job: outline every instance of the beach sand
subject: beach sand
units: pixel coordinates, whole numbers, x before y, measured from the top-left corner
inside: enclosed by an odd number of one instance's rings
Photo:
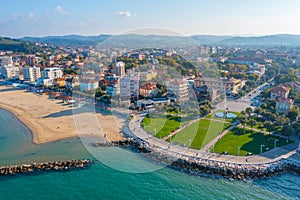
[[[67,138],[83,136],[87,135],[92,136],[102,136],[106,135],[107,140],[116,140],[124,138],[120,130],[125,120],[112,115],[103,115],[98,113],[96,114],[87,110],[76,108],[72,109],[72,107],[61,102],[61,100],[51,99],[46,95],[41,95],[15,89],[10,87],[0,86],[0,107],[9,111],[16,115],[31,131],[33,135],[33,142],[38,144],[45,143]]]

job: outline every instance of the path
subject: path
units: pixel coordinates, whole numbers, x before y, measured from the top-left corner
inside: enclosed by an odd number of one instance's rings
[[[222,162],[226,162],[242,164],[257,164],[268,163],[275,160],[279,159],[283,156],[294,156],[296,153],[296,148],[291,146],[291,150],[279,151],[278,148],[268,151],[267,154],[248,156],[221,155],[216,153],[212,153],[204,151],[203,149],[199,150],[192,149],[171,144],[145,132],[140,125],[140,121],[144,118],[141,116],[135,116],[129,123],[128,128],[125,129],[127,133],[139,138],[144,141],[145,141],[154,146],[159,147],[159,149],[173,153],[176,157],[179,155],[185,156],[196,157],[213,161]],[[275,158],[269,156],[272,152],[277,157]],[[283,150],[284,148],[279,147]]]

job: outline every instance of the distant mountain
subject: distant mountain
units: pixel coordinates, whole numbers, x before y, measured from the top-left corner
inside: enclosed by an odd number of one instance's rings
[[[111,37],[111,35],[107,35],[91,36],[71,35],[68,35],[64,36],[56,36],[36,37],[28,37],[20,38],[20,40],[27,41],[36,42],[53,44],[66,45],[95,45]]]
[[[41,42],[53,44],[68,45],[97,45],[99,44],[104,45],[127,46],[155,47],[189,46],[197,44],[200,45],[217,45],[240,46],[278,46],[282,45],[289,46],[300,46],[300,35],[280,34],[275,35],[259,36],[246,36],[242,37],[230,36],[201,35],[196,35],[188,37],[180,36],[146,35],[129,34],[125,35],[108,35],[88,36],[74,35],[58,36],[36,37],[26,37],[19,39],[24,41]]]
[[[276,35],[261,36],[251,37],[234,37],[225,39],[219,42],[219,44],[224,45],[241,45],[250,46],[254,45],[265,46],[276,46],[280,45],[291,46],[300,46],[300,35],[299,35],[280,34]]]

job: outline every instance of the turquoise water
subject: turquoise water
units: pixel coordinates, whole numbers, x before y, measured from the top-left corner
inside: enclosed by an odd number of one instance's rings
[[[300,199],[300,176],[297,175],[287,174],[263,180],[258,180],[251,182],[229,181],[228,180],[191,176],[181,172],[166,168],[147,173],[127,173],[116,170],[106,166],[97,160],[89,169],[55,173],[56,172],[42,174],[0,178],[0,199],[112,199]],[[85,149],[79,139],[69,139],[42,145],[35,145],[31,143],[31,134],[15,117],[8,112],[0,109],[0,165],[19,163],[26,163],[68,159],[93,158]],[[144,158],[144,167],[151,166],[154,164]],[[130,158],[127,162],[123,160],[118,165],[125,165],[131,162]],[[133,151],[128,153],[135,154]]]

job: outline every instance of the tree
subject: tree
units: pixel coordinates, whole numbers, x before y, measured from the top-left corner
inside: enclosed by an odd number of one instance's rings
[[[242,115],[238,117],[238,119],[240,122],[244,127],[245,129],[245,124],[247,120],[247,117],[244,115]]]
[[[288,118],[284,116],[280,116],[277,121],[280,125],[280,126],[284,127],[283,126],[288,124],[289,122],[289,118]]]
[[[260,107],[256,109],[255,108],[254,112],[257,116],[257,118],[259,114],[260,115],[262,111],[262,109]]]
[[[269,133],[275,130],[275,126],[274,123],[273,123],[270,121],[265,121],[264,124],[265,129],[266,128]]]
[[[247,107],[245,110],[245,111],[248,115],[248,118],[250,118],[251,114],[253,111],[254,110],[250,107]]]
[[[288,136],[292,135],[294,131],[292,127],[287,125],[284,125],[281,131],[284,136]]]
[[[291,122],[292,122],[296,121],[299,115],[299,110],[296,106],[296,108],[294,108],[288,111],[287,115],[287,119],[288,117]]]
[[[247,125],[248,123],[251,127],[251,131],[253,129],[253,125],[254,127],[257,123],[257,121],[253,119],[249,119],[251,120],[248,120]]]

